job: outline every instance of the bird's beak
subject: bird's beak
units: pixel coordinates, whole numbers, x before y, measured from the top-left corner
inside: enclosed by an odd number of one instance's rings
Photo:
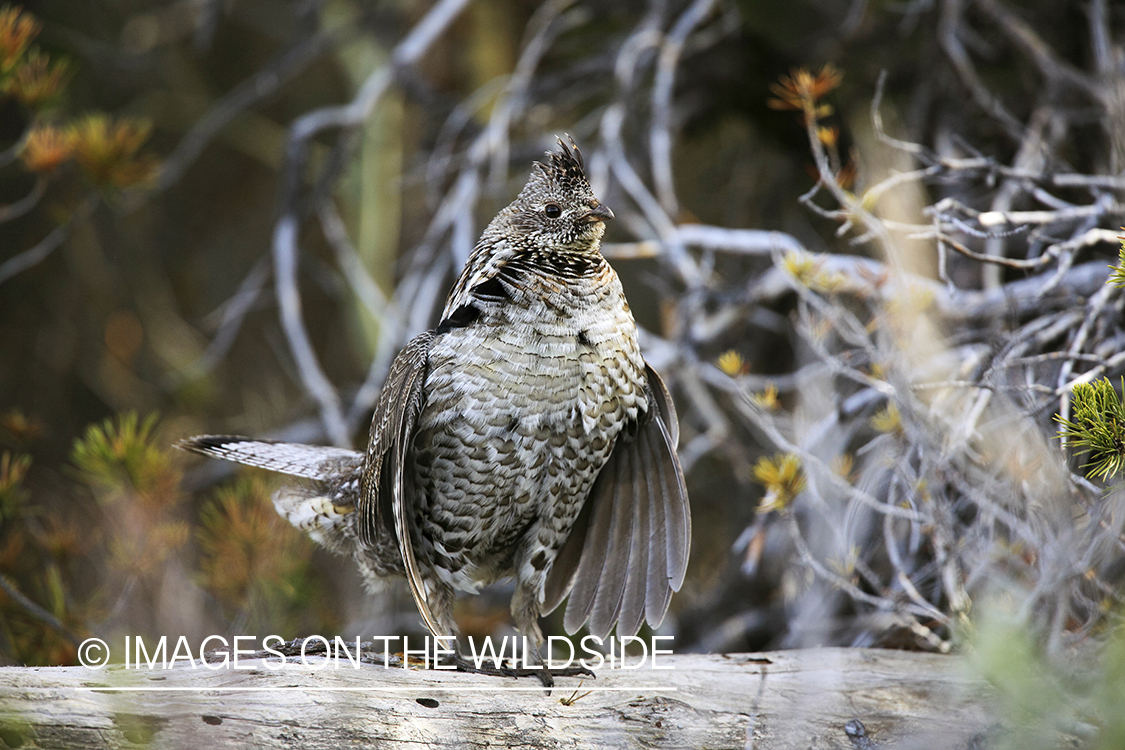
[[[586,220],[589,222],[601,221],[603,222],[614,218],[614,214],[610,208],[604,204],[597,202],[586,215]]]

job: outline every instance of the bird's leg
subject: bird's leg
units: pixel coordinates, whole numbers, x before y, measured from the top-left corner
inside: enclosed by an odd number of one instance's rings
[[[460,640],[456,635],[457,631],[452,612],[455,599],[455,592],[452,587],[434,578],[426,578],[427,603],[439,629],[443,636],[452,639],[454,647],[452,658],[446,657],[446,663],[452,663],[458,671],[469,673],[505,677],[539,676],[541,670],[537,667],[533,669],[519,669],[518,664],[518,651],[514,652],[512,659],[513,666],[506,666],[502,652],[499,658],[467,658]],[[534,663],[539,664],[537,649]]]
[[[455,593],[452,587],[440,581],[435,578],[426,578],[427,603],[439,629],[440,635],[435,634],[435,638],[439,639],[438,643],[435,648],[435,654],[439,646],[444,652],[452,642],[454,654],[451,659],[447,656],[443,657],[443,663],[454,663],[460,671],[463,661],[460,640],[457,636],[457,629],[452,613],[455,597]]]
[[[497,654],[474,654],[471,658],[466,656],[460,641],[458,641],[453,661],[459,671],[470,673],[513,678],[532,676],[538,677],[543,681],[543,666],[538,651],[538,643],[532,644],[529,639],[523,667],[520,666],[520,652],[518,643],[513,645],[510,654],[506,654],[503,644]],[[544,683],[548,688],[551,684],[549,675]],[[535,666],[529,667],[528,662]],[[508,642],[505,638],[504,645]]]
[[[544,639],[538,624],[539,607],[537,599],[529,587],[518,585],[512,601],[512,611],[518,632],[526,637],[527,649],[523,652],[521,643],[512,651],[510,666],[504,659],[482,658],[466,658],[459,642],[453,661],[459,671],[471,673],[505,677],[537,677],[546,688],[554,687],[554,677],[596,676],[592,671],[579,665],[570,665],[560,668],[548,668],[540,654]],[[432,606],[434,613],[438,616],[438,608]]]
[[[504,665],[502,658],[493,660],[489,658],[473,659],[466,657],[460,639],[456,637],[456,628],[452,613],[455,593],[452,587],[435,579],[427,579],[427,602],[439,628],[444,635],[452,639],[454,647],[452,658],[446,657],[446,663],[453,663],[460,672],[507,677],[517,677],[538,673],[528,670],[521,671]]]
[[[511,602],[511,610],[517,631],[526,636],[529,647],[525,661],[533,661],[537,666],[534,671],[525,668],[526,672],[536,674],[545,687],[553,687],[555,676],[582,676],[597,677],[594,673],[585,666],[568,664],[560,668],[549,668],[542,658],[540,654],[544,639],[539,623],[540,607],[535,587],[521,581],[517,586]]]
[[[504,677],[537,677],[546,689],[554,686],[553,676],[571,676],[582,674],[594,676],[590,669],[570,667],[562,669],[549,670],[541,659],[537,647],[533,652],[529,638],[528,649],[521,667],[518,649],[514,649],[516,656],[512,658],[510,664],[504,658],[496,659],[489,658],[466,659],[459,645],[454,660],[458,671],[470,673]]]

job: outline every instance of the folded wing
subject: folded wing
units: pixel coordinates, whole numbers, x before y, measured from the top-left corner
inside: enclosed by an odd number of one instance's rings
[[[389,529],[393,519],[393,528],[403,560],[407,579],[418,609],[428,629],[436,635],[443,635],[427,602],[423,578],[415,555],[412,533],[414,520],[410,478],[407,471],[407,458],[417,418],[423,406],[423,389],[428,367],[428,353],[434,338],[434,332],[426,332],[412,339],[395,358],[375,408],[364,469],[359,507],[359,537],[361,545],[372,549],[376,547],[379,525]]]

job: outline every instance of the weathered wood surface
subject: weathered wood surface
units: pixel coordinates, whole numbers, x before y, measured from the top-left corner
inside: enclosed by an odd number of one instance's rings
[[[97,671],[78,667],[0,668],[0,747],[80,748],[375,748],[388,747],[485,748],[741,748],[798,750],[856,747],[842,729],[848,720],[860,719],[878,748],[964,749],[994,725],[991,690],[954,657],[880,650],[815,649],[738,655],[680,655],[661,660],[674,670],[599,670],[596,681],[561,678],[550,696],[534,681],[365,665],[357,672],[345,664],[317,671],[301,664],[270,672],[257,660],[249,671],[191,669],[185,664],[169,670],[109,668]]]

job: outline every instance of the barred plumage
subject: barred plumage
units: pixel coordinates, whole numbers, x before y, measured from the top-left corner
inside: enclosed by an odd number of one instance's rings
[[[687,493],[675,450],[679,430],[672,401],[661,380],[641,357],[634,322],[617,275],[598,251],[610,211],[593,196],[577,146],[560,141],[545,164],[537,164],[524,190],[489,224],[452,290],[438,327],[412,340],[397,356],[376,406],[366,455],[338,449],[206,436],[181,443],[187,449],[320,481],[319,489],[285,489],[274,499],[280,513],[327,547],[354,555],[367,576],[405,574],[427,627],[438,636],[455,633],[451,609],[455,589],[472,591],[507,576],[517,580],[512,609],[517,629],[537,647],[543,642],[537,619],[570,595],[563,623],[571,633],[586,624],[595,635],[634,634],[644,620],[657,626],[684,577],[691,532]]]

